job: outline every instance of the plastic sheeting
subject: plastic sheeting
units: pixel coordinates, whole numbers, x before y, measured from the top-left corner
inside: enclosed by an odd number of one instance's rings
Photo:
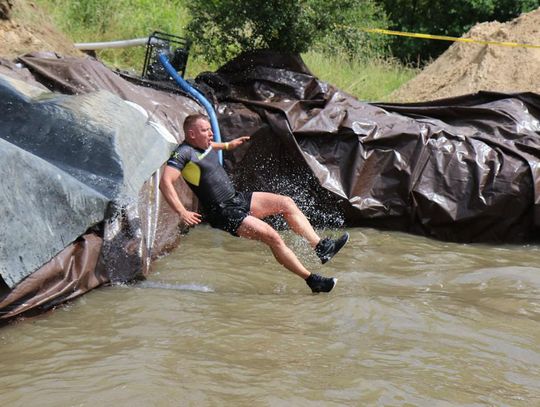
[[[136,80],[130,77],[131,81],[123,78],[93,58],[62,57],[55,54],[31,53],[18,59],[33,75],[35,79],[52,91],[74,95],[91,93],[96,91],[105,90],[122,98],[137,104],[145,109],[151,121],[164,125],[173,136],[177,137],[179,141],[183,140],[182,128],[184,119],[190,112],[203,111],[199,105],[194,101],[180,93],[177,86],[166,86],[164,91],[151,88],[152,82]]]
[[[102,242],[101,238],[94,234],[85,234],[79,239],[65,248],[50,261],[45,264],[25,279],[12,290],[0,290],[0,320],[7,319],[27,311],[38,312],[49,309],[61,303],[72,299],[110,280],[108,276],[97,266]]]
[[[63,61],[63,68],[91,81],[92,85],[78,91],[76,96],[53,94],[35,79],[44,80],[39,75],[33,76],[25,66],[0,59],[0,170],[3,180],[0,207],[3,215],[0,233],[0,321],[35,309],[45,309],[75,297],[105,282],[127,282],[147,273],[152,259],[179,244],[178,219],[160,200],[157,185],[160,168],[176,145],[177,127],[197,105],[181,95],[167,93],[130,83],[94,60],[73,58],[68,62],[50,53],[43,62]],[[90,74],[85,69],[100,71],[102,75]],[[67,73],[62,79],[69,83],[71,79]],[[193,207],[189,196],[185,205]],[[91,233],[80,238],[88,229]]]
[[[63,57],[53,53],[31,53],[18,59],[25,72],[30,72],[33,78],[54,92],[79,95],[102,91],[107,91],[139,106],[144,110],[148,122],[162,131],[167,131],[180,143],[184,137],[182,129],[185,116],[198,112],[204,112],[203,108],[194,101],[184,95],[175,84],[161,83],[138,79],[123,72],[114,72],[92,57]],[[131,240],[125,241],[111,237],[104,242],[104,251],[114,253],[111,245],[122,246],[118,260],[125,256],[129,258],[133,265],[146,270],[149,266],[142,257],[137,260],[132,254],[127,254],[127,247],[139,247],[138,251],[145,257],[155,255],[145,250],[138,228],[142,228],[146,234],[148,215],[155,217],[150,223],[155,225],[151,234],[155,235],[152,250],[156,255],[170,250],[178,244],[179,217],[171,211],[166,203],[159,203],[159,207],[152,210],[160,194],[148,192],[156,187],[154,181],[154,188],[145,187],[139,200],[139,208],[130,207],[122,211],[123,217],[112,216],[106,226],[117,230],[124,226],[132,231],[128,233],[126,229],[121,233],[132,236]],[[178,189],[186,207],[194,208],[197,204],[187,185],[179,184]],[[112,264],[116,262],[112,260],[110,270],[121,282],[123,273],[112,269]]]
[[[198,76],[198,87],[215,103],[224,140],[252,134],[252,141],[225,155],[225,162],[239,189],[272,191],[292,196],[315,224],[322,226],[368,226],[413,232],[441,239],[466,242],[494,241],[521,242],[538,239],[539,223],[540,96],[533,94],[506,94],[484,93],[428,103],[401,105],[365,103],[314,77],[298,56],[262,52],[243,55],[215,72]],[[54,54],[31,54],[20,59],[22,66],[0,60],[0,72],[41,86],[15,85],[4,76],[0,82],[2,110],[0,125],[4,198],[4,218],[24,212],[35,212],[26,219],[28,225],[41,225],[33,240],[28,232],[24,244],[4,252],[15,265],[14,249],[25,260],[2,274],[11,287],[0,282],[0,319],[37,307],[48,307],[77,295],[106,281],[127,281],[148,267],[152,257],[178,244],[178,218],[159,199],[152,173],[166,160],[170,147],[131,144],[141,134],[172,133],[178,142],[182,141],[181,125],[186,115],[202,111],[201,107],[167,85],[160,85],[161,90],[148,88],[151,84],[114,73],[92,58],[63,58]],[[62,180],[51,187],[58,199],[64,192],[67,211],[62,216],[63,204],[47,205],[45,181],[59,175]],[[80,223],[67,235],[60,227],[61,219],[73,219],[69,210],[79,212]],[[6,242],[25,226],[12,224],[1,237]],[[79,96],[44,95],[43,86],[50,90]],[[192,196],[182,187],[186,205],[193,208]],[[10,184],[24,171],[25,186]],[[98,221],[97,231],[76,239]],[[102,133],[97,139],[70,136]],[[136,102],[135,109],[119,99]],[[50,262],[39,265],[58,250]],[[32,194],[25,184],[37,186]],[[41,178],[31,177],[39,171]]]
[[[176,143],[175,139],[141,113],[140,109],[107,92],[99,92],[78,96],[53,95],[0,74],[0,174],[2,178],[2,193],[0,197],[0,210],[2,214],[2,227],[0,231],[0,274],[8,288],[21,292],[17,287],[22,281],[28,287],[27,278],[56,256],[91,228],[101,230],[107,237],[102,249],[126,245],[119,242],[128,228],[118,228],[116,221],[128,219],[136,223],[139,197],[143,185],[169,156]],[[127,281],[144,271],[141,267],[134,268],[124,257],[124,263],[112,270],[108,269],[112,257],[103,256],[111,251],[101,252],[101,261],[109,281]],[[117,249],[115,254],[118,258],[123,251]],[[134,255],[142,258],[142,249]]]
[[[38,99],[29,98],[14,87],[15,82],[1,81],[0,86],[0,108],[3,114],[0,124],[0,136],[4,142],[1,150],[5,156],[2,161],[3,186],[9,193],[3,194],[4,204],[2,208],[8,220],[8,227],[2,227],[3,259],[13,259],[13,253],[18,253],[22,260],[2,261],[2,275],[9,286],[14,285],[91,227],[105,218],[105,210],[110,202],[125,202],[136,201],[142,185],[167,158],[175,144],[174,138],[168,141],[150,125],[139,111],[110,93],[100,92],[73,97],[48,95]],[[34,261],[29,261],[34,256],[40,256]],[[20,239],[13,239],[18,234]]]
[[[199,88],[215,101],[223,138],[227,140],[245,134],[253,135],[251,143],[225,155],[225,162],[239,189],[265,190],[291,195],[315,223],[322,226],[367,226],[400,230],[447,240],[465,242],[522,242],[537,239],[540,222],[538,184],[540,96],[533,94],[506,94],[484,93],[422,104],[393,105],[362,102],[313,76],[299,56],[264,52],[243,54],[214,73],[201,74],[196,80]],[[181,101],[184,114],[202,109],[182,96],[142,87],[124,80],[91,58],[61,58],[54,56],[29,55],[20,59],[40,82],[54,90],[75,93],[105,89],[140,103],[149,111],[154,110],[161,123],[176,135],[185,115],[175,116],[169,97]]]
[[[227,140],[245,132],[254,136],[251,146],[229,158],[228,163],[240,189],[259,189],[281,192],[301,191],[309,191],[300,204],[309,214],[310,208],[319,208],[310,218],[328,223],[343,221],[348,226],[369,226],[406,231],[451,241],[470,242],[522,242],[537,239],[540,225],[540,165],[540,96],[535,94],[515,94],[483,93],[429,103],[406,105],[365,103],[314,77],[299,57],[267,52],[244,54],[215,72],[202,74],[196,80],[212,90],[219,103],[218,109],[223,138]],[[323,193],[309,178],[314,175],[320,186],[332,193],[333,198]],[[273,174],[286,175],[291,167],[290,181],[277,180]],[[331,216],[324,217],[325,211],[331,211]]]

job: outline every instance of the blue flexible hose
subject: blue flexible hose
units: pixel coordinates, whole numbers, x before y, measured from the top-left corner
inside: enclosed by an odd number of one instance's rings
[[[198,90],[193,87],[184,79],[179,75],[169,61],[165,54],[162,53],[158,55],[160,61],[166,70],[181,88],[185,92],[199,102],[206,109],[210,122],[213,134],[214,141],[221,143],[221,137],[217,117],[211,104]],[[218,154],[220,164],[223,164],[222,151],[219,149]]]

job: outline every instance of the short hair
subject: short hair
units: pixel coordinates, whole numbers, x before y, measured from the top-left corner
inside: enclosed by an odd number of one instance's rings
[[[192,127],[197,120],[202,119],[209,121],[208,117],[207,116],[203,114],[198,113],[196,114],[192,114],[187,116],[184,121],[183,126],[184,134],[187,135],[188,130]]]

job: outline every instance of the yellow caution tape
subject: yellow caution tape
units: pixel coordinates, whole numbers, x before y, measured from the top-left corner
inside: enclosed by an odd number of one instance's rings
[[[526,44],[510,42],[486,41],[468,38],[451,37],[451,36],[434,35],[418,33],[414,33],[395,31],[382,29],[378,29],[360,28],[361,31],[380,34],[401,36],[417,38],[428,39],[451,41],[457,42],[474,43],[486,45],[494,45],[512,47],[537,48],[540,48],[540,45]],[[353,26],[348,28],[354,28]]]

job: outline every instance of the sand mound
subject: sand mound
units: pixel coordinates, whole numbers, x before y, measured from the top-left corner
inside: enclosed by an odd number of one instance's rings
[[[79,51],[74,48],[72,41],[54,27],[49,17],[38,7],[33,3],[22,0],[17,0],[8,2],[2,2],[3,12],[8,10],[9,19],[0,19],[0,56],[8,59],[12,59],[23,54],[33,51],[52,51],[64,55],[82,55]]]
[[[421,73],[389,96],[389,100],[400,102],[411,102],[426,101],[476,92],[482,90],[509,92],[531,91],[540,94],[540,48],[518,48],[490,45],[463,43],[456,42],[436,60],[424,69]],[[532,12],[525,14],[507,23],[491,22],[477,24],[462,37],[490,41],[511,42],[540,45],[540,8]]]

